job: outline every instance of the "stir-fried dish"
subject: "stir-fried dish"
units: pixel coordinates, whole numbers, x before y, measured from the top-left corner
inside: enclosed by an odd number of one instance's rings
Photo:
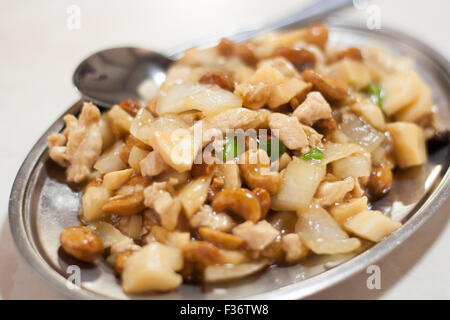
[[[168,70],[165,81],[159,86],[147,81],[139,87],[143,101],[125,100],[102,113],[93,103],[85,102],[78,117],[69,114],[64,117],[65,129],[48,137],[50,158],[66,169],[67,183],[85,183],[79,216],[82,226],[67,227],[61,234],[60,243],[65,252],[81,261],[93,263],[102,256],[114,269],[126,293],[138,293],[174,290],[184,282],[211,283],[242,278],[274,264],[279,266],[301,264],[313,255],[332,255],[362,251],[365,243],[377,243],[402,226],[381,211],[371,210],[371,202],[389,192],[393,183],[393,170],[423,165],[427,160],[426,142],[437,130],[430,87],[413,68],[412,60],[394,56],[377,47],[358,48],[327,44],[329,31],[323,24],[291,31],[266,33],[240,44],[223,38],[215,47],[189,50]]]

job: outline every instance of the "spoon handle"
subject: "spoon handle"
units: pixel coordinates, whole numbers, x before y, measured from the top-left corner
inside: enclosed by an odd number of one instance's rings
[[[314,2],[308,6],[301,8],[289,15],[276,20],[260,27],[235,34],[229,38],[235,41],[242,41],[252,37],[257,34],[263,31],[268,31],[278,29],[284,29],[289,27],[305,25],[322,19],[334,12],[351,5],[354,0],[320,0]]]

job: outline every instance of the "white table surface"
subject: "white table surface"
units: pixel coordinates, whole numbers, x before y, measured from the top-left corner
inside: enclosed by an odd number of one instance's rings
[[[159,49],[167,48],[183,42],[216,33],[222,33],[274,19],[307,2],[299,0],[207,0],[95,1],[43,0],[39,1],[1,0],[0,8],[0,160],[0,299],[64,299],[62,295],[47,284],[27,264],[16,249],[11,237],[7,216],[8,199],[13,180],[23,160],[35,142],[52,122],[79,97],[71,83],[72,72],[80,61],[89,54],[103,48],[115,46],[133,45]],[[319,299],[450,299],[450,226],[448,222],[450,205],[450,199],[446,200],[440,211],[407,241],[378,263],[381,269],[381,290],[370,290],[365,286],[368,275],[364,271],[351,278],[312,297]],[[414,35],[428,43],[449,58],[450,54],[449,29],[450,0],[419,1],[400,1],[374,0],[370,2],[380,7],[382,25],[392,26]],[[81,10],[81,28],[76,31],[67,29],[67,6],[77,3]],[[368,18],[366,12],[349,7],[342,15],[364,21]]]

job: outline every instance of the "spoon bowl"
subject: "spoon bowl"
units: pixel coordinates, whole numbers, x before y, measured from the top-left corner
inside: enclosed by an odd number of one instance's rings
[[[73,77],[73,82],[85,99],[103,107],[109,107],[121,101],[129,98],[134,99],[140,99],[137,90],[140,83],[147,79],[150,79],[159,85],[164,81],[166,72],[168,68],[174,61],[167,57],[159,53],[145,49],[129,47],[118,47],[104,50],[94,54],[82,61],[75,71]]]

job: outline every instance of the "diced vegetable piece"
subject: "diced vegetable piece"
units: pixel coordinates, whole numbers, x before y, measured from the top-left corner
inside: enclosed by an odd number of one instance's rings
[[[368,68],[361,62],[351,59],[343,59],[334,63],[329,66],[328,76],[333,77],[342,78],[346,80],[349,84],[353,86],[358,90],[359,90],[367,86],[371,80],[371,75]]]
[[[122,148],[125,144],[121,139],[114,144],[98,158],[93,167],[102,173],[106,173],[121,170],[126,168],[127,166],[121,159],[119,155]]]
[[[118,189],[126,182],[127,182],[133,173],[133,169],[126,169],[117,171],[110,172],[105,174],[103,178],[103,185],[106,189],[110,190],[114,190]]]
[[[134,118],[130,127],[130,133],[135,137],[144,143],[149,144],[149,138],[152,132],[151,128],[151,124],[154,120],[154,118],[150,112],[145,108],[139,109],[139,111],[135,118]]]
[[[401,223],[393,220],[386,216],[380,211],[365,210],[351,217],[344,223],[344,227],[351,232],[357,235],[362,238],[367,239],[371,241],[378,242],[396,230],[401,227]]]
[[[323,157],[323,152],[317,148],[314,148],[309,152],[301,156],[302,159],[307,160],[318,159],[322,159]]]
[[[326,172],[325,166],[315,163],[311,161],[307,161],[294,157],[287,167],[283,177],[283,180],[280,192],[276,195],[272,197],[271,207],[275,210],[296,210],[308,207],[318,187]]]
[[[182,172],[190,170],[194,161],[194,157],[197,153],[195,149],[193,135],[186,129],[180,128],[170,133],[162,131],[156,131],[150,139],[151,145],[161,156],[166,163],[178,172]]]
[[[240,176],[240,173],[238,164],[234,161],[228,161],[225,163],[221,164],[217,164],[216,167],[217,173],[223,177],[224,179],[224,183],[223,188],[241,187],[242,183]]]
[[[298,220],[296,226],[296,231],[299,235],[302,241],[316,254],[332,254],[345,253],[353,251],[360,247],[360,241],[356,238],[349,238],[347,234],[343,231],[335,220],[328,214],[326,210],[320,207],[311,207],[303,211],[298,211]]]
[[[287,103],[298,94],[303,91],[307,84],[307,83],[299,79],[295,78],[291,78],[289,79],[285,79],[285,81],[273,87],[270,97],[267,102],[268,108],[275,108],[282,105]]]
[[[376,105],[369,99],[363,99],[351,105],[351,109],[357,114],[361,116],[362,118],[376,129],[384,131],[386,124],[384,115],[381,109]]]
[[[267,261],[263,261],[259,262],[253,262],[245,263],[238,265],[225,265],[209,266],[205,269],[204,274],[203,280],[206,282],[215,282],[228,281],[245,277],[261,270],[268,264]]]
[[[373,103],[377,105],[381,108],[383,108],[384,93],[379,85],[375,83],[369,83],[366,88],[366,89],[370,95],[370,99]]]
[[[111,224],[103,221],[100,221],[91,223],[87,226],[93,233],[101,239],[103,243],[105,248],[109,248],[114,244],[126,240],[131,240],[120,232],[120,231]]]
[[[152,227],[151,231],[151,235],[154,236],[157,241],[163,244],[181,249],[185,245],[190,241],[190,232],[171,231],[160,226],[157,225]]]
[[[343,179],[349,177],[353,177],[357,178],[362,177],[369,177],[371,172],[371,163],[369,154],[355,154],[331,163],[332,173],[338,178]]]
[[[395,73],[386,77],[381,84],[385,92],[385,96],[383,106],[383,111],[389,116],[394,114],[416,101],[419,97],[420,87],[420,78],[416,72],[412,71],[408,71],[406,72],[401,72]]]
[[[99,121],[99,125],[100,131],[102,138],[102,151],[106,150],[107,149],[114,143],[115,139],[115,138],[110,126],[110,121],[106,113],[103,113]]]
[[[364,196],[363,197],[349,200],[351,201],[346,202],[333,206],[329,208],[330,213],[337,222],[341,225],[350,217],[366,209],[367,208],[368,198]]]
[[[229,264],[238,265],[246,262],[250,260],[249,259],[247,255],[245,250],[236,250],[220,249],[219,247],[220,254],[222,255],[224,260],[226,264]]]
[[[176,85],[165,95],[160,96],[157,102],[156,110],[159,115],[168,114],[177,114],[186,111],[195,110],[199,110],[206,116],[212,116],[228,109],[238,108],[242,106],[242,101],[239,97],[228,91],[214,85],[192,84],[185,83],[185,84]]]
[[[321,161],[325,165],[327,164],[349,156],[355,153],[363,153],[364,149],[358,145],[353,143],[327,143],[323,152],[324,157]]]
[[[413,61],[409,58],[405,57],[396,57],[382,49],[378,47],[372,46],[367,46],[362,49],[363,56],[364,62],[370,70],[375,81],[383,78],[389,75],[397,72],[410,70],[412,66]]]
[[[125,292],[130,293],[141,293],[152,290],[163,291],[167,291],[178,287],[182,281],[182,277],[174,271],[182,270],[183,265],[183,258],[180,250],[176,248],[153,242],[144,247],[130,256],[125,262],[122,277],[122,285]]]
[[[394,122],[387,125],[387,129],[391,135],[394,142],[394,151],[397,162],[400,168],[404,168],[423,164],[427,161],[427,157],[424,132],[422,128],[414,123],[402,122]]]
[[[419,85],[420,89],[419,90],[419,98],[414,102],[410,105],[395,114],[395,118],[400,121],[404,121],[415,122],[419,120],[423,117],[432,112],[433,101],[432,94],[430,87],[420,78]]]
[[[99,186],[88,186],[85,191],[82,197],[82,214],[81,212],[82,219],[88,222],[94,221],[103,218],[105,214],[102,209],[103,205],[108,201],[110,196],[111,196],[110,191],[103,187]]]
[[[133,117],[118,105],[114,105],[107,113],[107,114],[109,118],[113,123],[121,128],[125,133],[129,133],[130,129],[133,119]]]
[[[140,175],[141,171],[140,162],[148,155],[149,151],[135,146],[134,145],[130,151],[130,154],[128,160],[128,162],[131,167],[136,173]]]
[[[185,214],[190,218],[201,206],[206,201],[208,189],[212,178],[211,174],[210,176],[203,176],[193,180],[187,184],[179,191],[178,196],[181,201]]]

